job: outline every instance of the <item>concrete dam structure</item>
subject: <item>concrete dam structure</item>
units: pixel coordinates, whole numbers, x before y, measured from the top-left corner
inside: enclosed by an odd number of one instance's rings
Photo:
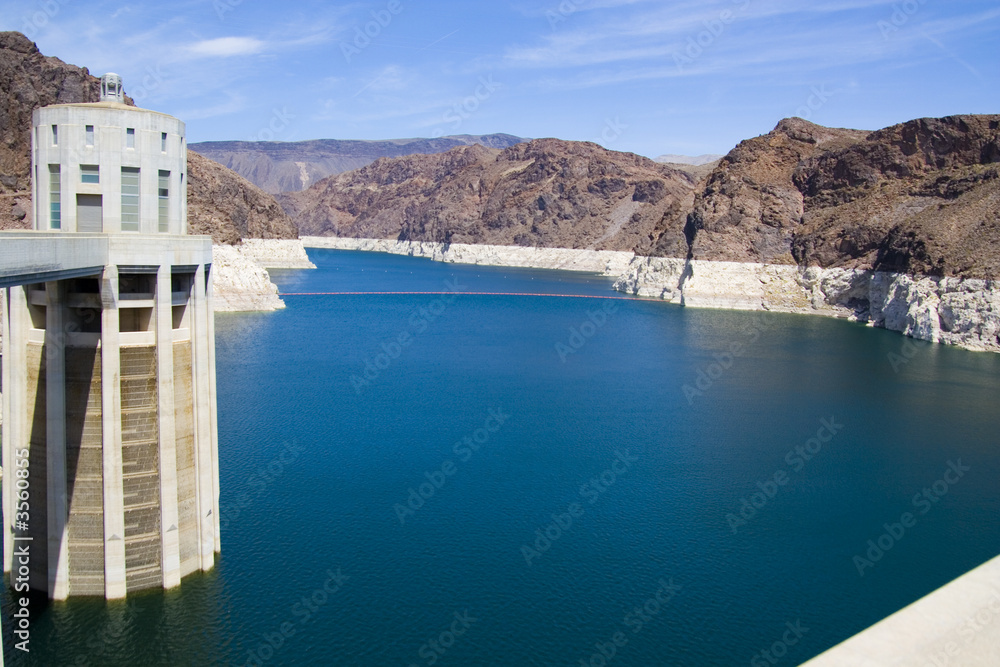
[[[53,105],[34,111],[32,133],[33,231],[0,232],[0,323],[2,327],[2,434],[4,565],[12,586],[21,581],[55,599],[79,596],[121,598],[136,590],[175,587],[186,574],[212,568],[220,545],[218,456],[210,236],[187,236],[185,124],[174,117],[126,105],[120,77],[104,75],[99,103]]]

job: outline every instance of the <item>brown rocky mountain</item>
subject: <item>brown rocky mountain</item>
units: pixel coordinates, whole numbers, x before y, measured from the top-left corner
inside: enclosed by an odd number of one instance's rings
[[[638,254],[711,260],[873,268],[917,274],[992,277],[1000,273],[1000,115],[972,115],[910,121],[874,132],[827,128],[796,118],[783,120],[768,134],[742,141],[703,178],[637,156],[609,151],[592,144],[542,139],[498,151],[477,147],[456,149],[445,154],[380,160],[366,168],[326,179],[302,192],[279,197],[304,234],[432,241],[632,250]]]
[[[741,142],[712,170],[697,196],[685,230],[693,259],[732,261],[757,261],[765,263],[796,263],[792,253],[792,235],[800,227],[803,214],[803,197],[791,178],[803,161],[821,155],[830,150],[851,145],[864,139],[866,132],[824,128],[799,119],[785,119],[771,133]],[[660,254],[671,256],[668,248],[663,247]]]
[[[526,140],[507,134],[461,135],[426,138],[373,141],[325,139],[293,142],[267,141],[215,141],[190,144],[189,148],[231,169],[269,193],[299,191],[328,176],[364,167],[381,157],[399,157],[407,155],[441,153],[456,147],[476,144],[492,148],[505,148]]]
[[[695,193],[695,179],[681,171],[633,154],[608,151],[593,143],[541,139],[499,150],[475,146],[454,149],[446,153],[379,160],[365,168],[326,179],[303,192],[282,194],[278,199],[297,222],[301,234],[510,245],[648,251],[664,226],[681,230]]]
[[[99,80],[86,69],[67,64],[56,58],[43,56],[32,42],[19,32],[0,32],[0,229],[31,229],[30,130],[33,109],[50,104],[92,102],[99,98]],[[272,197],[231,171],[194,153],[190,153],[188,183],[189,225],[191,233],[211,234],[216,242],[233,243],[244,237],[271,238],[296,238],[295,226]]]
[[[188,171],[188,221],[189,233],[211,235],[215,243],[236,244],[243,238],[282,239],[293,239],[298,237],[296,226],[273,197],[225,167],[190,150],[187,157]]]
[[[918,119],[870,133],[826,128],[798,119],[784,120],[769,134],[742,142],[716,167],[696,200],[687,228],[693,258],[879,269],[916,274],[982,277],[997,275],[1000,264],[1000,182],[997,164],[1000,160],[1000,115]]]
[[[866,266],[905,273],[989,278],[1000,274],[1000,115],[963,116],[915,120],[871,133],[862,142],[807,160],[792,176],[804,199],[803,231],[795,235],[793,250],[798,262],[823,265]]]

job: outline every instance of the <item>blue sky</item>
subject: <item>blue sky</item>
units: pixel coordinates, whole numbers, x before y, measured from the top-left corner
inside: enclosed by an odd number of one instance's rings
[[[351,3],[212,0],[142,3],[65,0],[35,0],[21,3],[0,2],[0,28],[24,31],[44,53],[100,73],[115,70],[141,106],[170,113],[187,122],[189,142],[231,139],[298,140],[318,138],[369,139],[503,132],[524,136],[596,141],[609,148],[647,155],[726,153],[741,139],[768,132],[781,118],[797,115],[828,126],[875,129],[917,117],[1000,112],[1000,4],[995,0],[705,0],[572,0],[512,1],[390,0]]]

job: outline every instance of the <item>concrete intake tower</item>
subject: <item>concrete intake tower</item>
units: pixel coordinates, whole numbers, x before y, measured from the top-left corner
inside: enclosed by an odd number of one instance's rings
[[[30,586],[57,600],[79,595],[121,598],[140,589],[175,587],[186,574],[212,568],[220,547],[218,454],[210,236],[187,236],[186,159],[185,124],[174,117],[126,105],[120,76],[102,76],[100,102],[51,105],[34,111],[32,122],[33,231],[0,232],[0,323],[2,327],[2,434],[4,566],[12,585],[27,578]]]

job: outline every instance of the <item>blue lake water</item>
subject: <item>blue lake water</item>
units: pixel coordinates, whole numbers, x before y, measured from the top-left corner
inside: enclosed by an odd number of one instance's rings
[[[614,296],[608,278],[565,272],[448,265],[403,256],[310,250],[319,270],[272,272],[283,292],[452,292],[447,294],[289,296],[281,313],[217,315],[222,553],[213,572],[189,576],[177,590],[131,596],[127,604],[83,599],[37,607],[29,656],[13,650],[9,589],[3,607],[7,664],[14,665],[614,665],[745,665],[786,637],[778,664],[797,665],[1000,553],[1000,356],[922,344],[889,332],[819,317],[687,309],[644,300],[582,298]],[[565,294],[571,297],[470,295],[462,292]]]

